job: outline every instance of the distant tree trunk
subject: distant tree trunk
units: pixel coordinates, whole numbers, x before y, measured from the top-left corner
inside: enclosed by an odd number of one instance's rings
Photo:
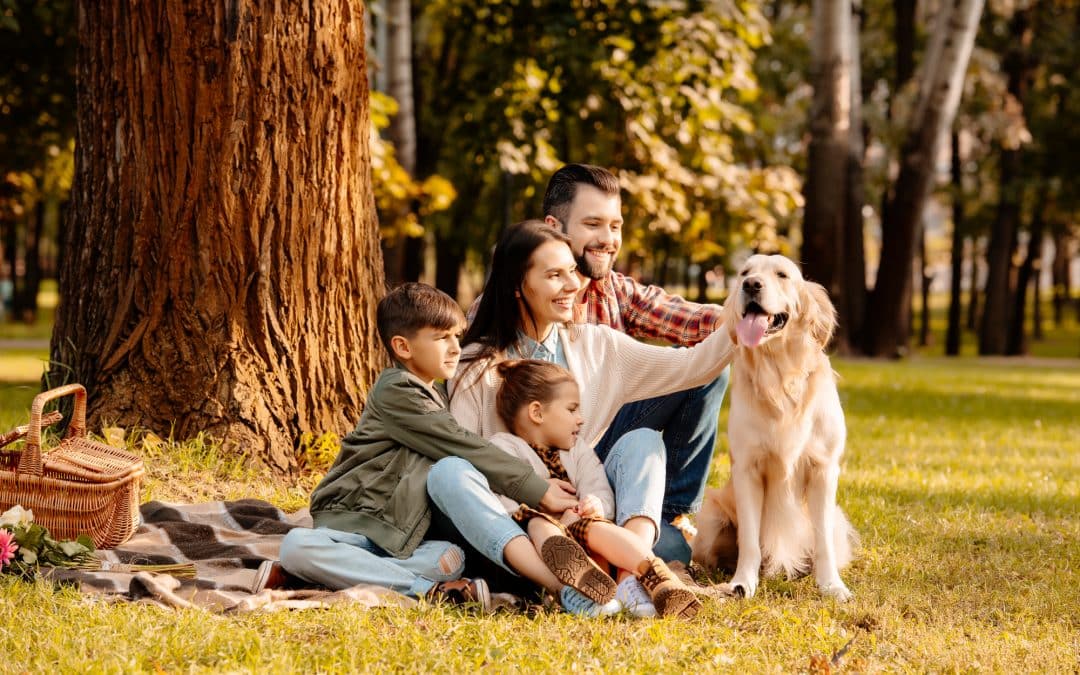
[[[919,345],[926,347],[929,343],[929,336],[930,310],[929,305],[930,289],[934,277],[928,273],[929,265],[926,258],[927,254],[926,240],[927,236],[925,224],[921,229],[919,237],[920,241],[919,264],[921,298],[920,317]]]
[[[811,75],[814,91],[809,123],[810,130],[801,257],[805,276],[825,286],[838,306],[843,307],[845,217],[847,206],[846,192],[848,167],[851,130],[851,37],[851,6],[847,0],[813,0],[813,38],[811,46]],[[847,325],[846,317],[840,320],[841,326]]]
[[[1032,310],[1032,339],[1035,341],[1040,341],[1044,339],[1043,320],[1043,309],[1041,301],[1041,290],[1043,275],[1043,258],[1041,250],[1035,261],[1035,266],[1033,276],[1033,300],[1034,304]]]
[[[1071,280],[1070,275],[1069,238],[1067,230],[1063,227],[1056,230],[1054,237],[1054,258],[1052,262],[1051,271],[1053,290],[1053,319],[1056,327],[1061,327],[1064,320],[1064,310],[1069,301]]]
[[[1031,224],[1026,256],[1017,274],[1016,291],[1013,297],[1014,303],[1007,335],[1006,355],[1022,355],[1028,352],[1027,338],[1025,332],[1028,288],[1035,285],[1035,301],[1038,305],[1037,288],[1038,261],[1041,255],[1045,222],[1043,214],[1048,205],[1048,188],[1045,179],[1040,187]]]
[[[417,175],[417,136],[414,99],[411,0],[386,0],[387,44],[387,92],[398,104],[398,111],[391,121],[389,129],[389,136],[394,145],[397,159],[402,168],[414,179]],[[399,236],[388,256],[388,269],[388,276],[394,281],[416,281],[421,273],[424,247],[423,237],[409,237]]]
[[[853,9],[849,51],[851,62],[851,78],[850,131],[848,149],[845,196],[844,238],[843,291],[839,299],[839,325],[836,349],[843,354],[851,353],[862,340],[862,330],[866,308],[866,274],[863,209],[865,201],[863,175],[866,141],[866,129],[861,112],[863,99],[862,92],[860,35],[862,22],[862,11]]]
[[[962,167],[959,144],[959,134],[954,130],[951,139],[952,222],[953,226],[951,248],[950,283],[950,297],[946,337],[945,354],[949,356],[958,356],[960,352],[961,336],[962,269],[964,258],[964,215]]]
[[[26,234],[24,254],[24,276],[17,302],[19,319],[31,324],[36,318],[38,307],[37,297],[40,289],[41,275],[40,245],[44,227],[44,200],[40,199],[37,203],[31,216],[26,223]]]
[[[965,329],[972,332],[977,330],[979,315],[979,303],[980,293],[978,284],[980,255],[979,238],[971,235],[968,239],[970,246],[970,257],[971,261],[968,278],[968,299],[965,323]]]
[[[984,355],[1006,354],[1009,346],[1008,334],[1011,310],[1016,306],[1011,300],[1015,290],[1011,282],[1015,273],[1012,262],[1020,221],[1021,199],[1023,191],[1023,172],[1020,148],[1001,150],[999,201],[997,214],[992,227],[987,255],[988,273],[979,340],[979,354]],[[1033,36],[1030,9],[1015,12],[1010,24],[1011,48],[1005,59],[1004,68],[1008,77],[1008,91],[1022,106],[1025,102],[1034,66],[1030,58],[1030,46]]]
[[[223,6],[208,0],[136,3],[104,0],[80,3],[78,130],[73,218],[65,229],[58,312],[51,348],[53,382],[74,379],[88,386],[91,424],[107,421],[187,438],[203,432],[278,469],[293,469],[296,443],[303,432],[345,431],[355,423],[369,386],[383,362],[374,319],[374,305],[384,288],[369,168],[369,123],[362,2],[322,4],[241,0]]]
[[[700,263],[700,270],[697,279],[697,293],[696,302],[701,303],[706,303],[710,302],[708,295],[708,281],[707,272],[711,269],[713,260],[709,259]]]
[[[910,274],[916,237],[925,204],[931,191],[934,169],[933,164],[945,131],[951,127],[960,97],[964,77],[984,0],[955,0],[942,6],[942,15],[927,52],[919,96],[901,155],[901,169],[883,217],[883,235],[881,259],[872,299],[868,304],[865,341],[867,354],[878,356],[893,356],[906,350],[908,335],[903,324],[910,307]]]

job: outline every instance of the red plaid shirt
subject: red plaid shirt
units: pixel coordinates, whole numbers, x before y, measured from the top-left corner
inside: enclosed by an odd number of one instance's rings
[[[590,280],[584,294],[584,301],[574,306],[574,322],[606,325],[636,338],[652,338],[683,346],[695,345],[717,329],[721,322],[721,306],[714,304],[700,304],[688,301],[679,296],[667,294],[663,289],[652,285],[644,286],[626,275],[613,271],[602,280]],[[467,313],[467,322],[472,322],[480,300],[478,296]]]
[[[584,302],[575,305],[574,322],[607,325],[636,338],[654,338],[682,346],[690,346],[698,343],[717,329],[721,322],[721,305],[701,304],[688,301],[679,296],[669,294],[659,287],[651,285],[646,286],[625,275],[613,271],[602,280],[591,280],[585,289]]]

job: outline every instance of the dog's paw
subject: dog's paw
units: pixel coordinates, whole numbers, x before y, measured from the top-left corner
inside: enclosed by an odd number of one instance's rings
[[[757,585],[757,580],[745,580],[737,581],[733,579],[731,582],[720,584],[719,587],[723,593],[731,597],[742,598],[750,598],[756,593]]]
[[[819,584],[819,588],[822,594],[839,602],[845,602],[849,601],[853,598],[853,594],[842,581],[838,580],[834,582],[826,584]]]

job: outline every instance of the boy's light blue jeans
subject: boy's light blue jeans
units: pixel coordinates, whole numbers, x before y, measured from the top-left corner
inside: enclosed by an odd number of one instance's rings
[[[505,562],[502,551],[514,537],[528,536],[507,513],[492,491],[486,478],[466,460],[456,457],[448,457],[437,462],[430,470],[427,481],[428,493],[436,507],[449,518],[467,541],[485,556],[511,573],[516,574]],[[616,523],[622,525],[632,517],[645,516],[659,526],[665,487],[665,451],[661,433],[648,429],[639,429],[626,434],[615,443],[604,462],[605,471],[616,496]]]
[[[388,588],[412,597],[422,597],[439,582],[459,579],[464,568],[464,555],[459,546],[443,541],[425,541],[406,559],[395,559],[363,535],[323,527],[319,528],[296,528],[288,532],[282,542],[279,556],[282,567],[288,572],[307,581],[338,590],[361,584],[372,584]]]

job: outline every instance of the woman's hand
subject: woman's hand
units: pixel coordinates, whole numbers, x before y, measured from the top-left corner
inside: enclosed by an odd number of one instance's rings
[[[602,504],[597,496],[590,494],[581,499],[574,508],[575,513],[582,517],[602,515]]]
[[[549,487],[541,499],[539,504],[540,508],[549,513],[559,513],[576,508],[578,501],[576,497],[576,491],[572,484],[557,478],[548,478]]]

